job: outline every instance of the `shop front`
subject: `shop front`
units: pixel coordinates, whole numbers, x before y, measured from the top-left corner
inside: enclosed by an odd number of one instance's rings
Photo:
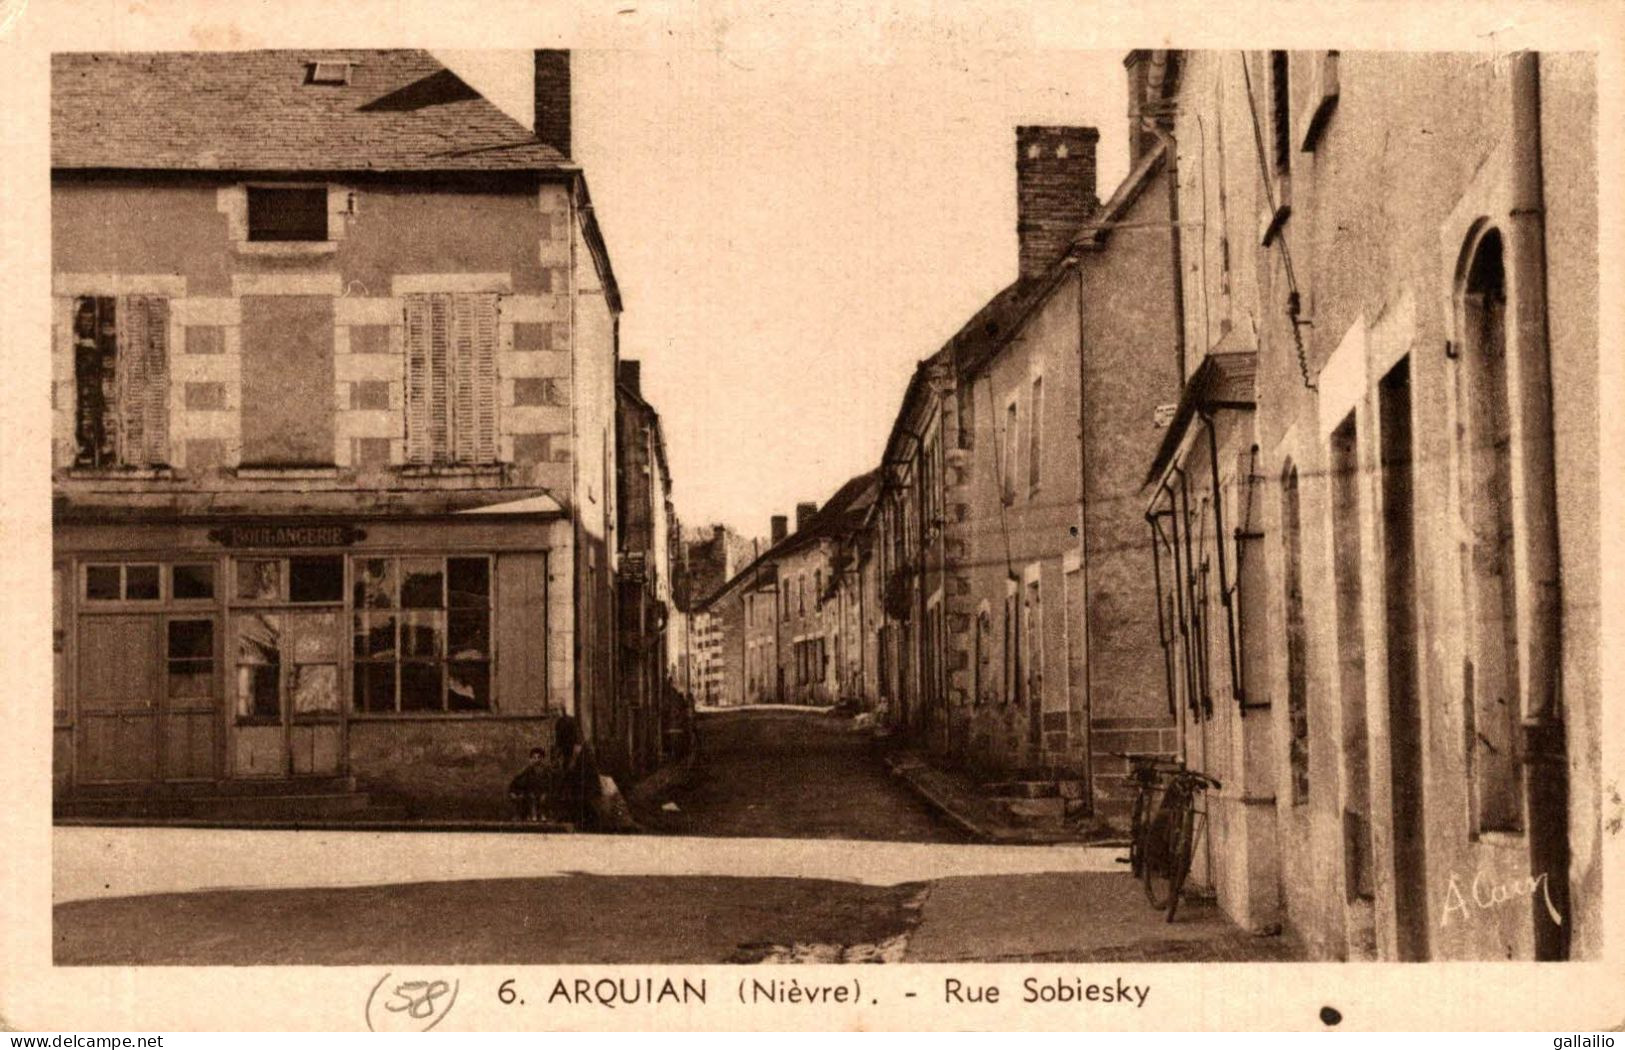
[[[460,797],[484,811],[501,792],[502,774],[552,735],[546,722],[568,705],[568,689],[550,690],[549,561],[569,554],[568,524],[537,515],[450,514],[434,520],[63,522],[56,527],[57,794],[163,795],[252,782],[298,783],[344,777],[417,808],[454,810]]]

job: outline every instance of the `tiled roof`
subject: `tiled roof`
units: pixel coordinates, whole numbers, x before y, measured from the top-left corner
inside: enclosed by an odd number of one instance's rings
[[[573,162],[471,88],[427,52],[419,50],[266,50],[241,52],[59,53],[52,57],[52,161],[55,168],[257,171],[497,171],[575,169]],[[348,84],[307,83],[315,61],[352,63]]]

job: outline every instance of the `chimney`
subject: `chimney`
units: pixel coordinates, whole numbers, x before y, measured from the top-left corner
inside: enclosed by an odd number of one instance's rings
[[[626,388],[634,395],[641,398],[641,361],[624,359],[617,362],[617,378],[620,385]]]
[[[533,52],[534,64],[534,131],[538,140],[555,148],[565,157],[571,157],[571,107],[570,52],[566,50],[537,50]]]
[[[1099,132],[1091,127],[1021,126],[1016,128],[1017,150],[1018,231],[1020,271],[1022,277],[1038,275],[1061,256],[1098,204],[1096,194],[1095,149]]]
[[[770,520],[770,529],[771,543],[776,546],[786,538],[788,533],[788,519],[786,515],[773,515]]]
[[[810,524],[818,509],[818,504],[814,502],[798,502],[796,506],[796,532],[801,532]]]

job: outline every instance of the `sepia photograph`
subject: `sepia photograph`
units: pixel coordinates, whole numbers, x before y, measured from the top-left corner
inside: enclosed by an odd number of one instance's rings
[[[56,31],[35,66],[50,176],[35,200],[40,324],[5,350],[28,363],[33,435],[17,458],[50,494],[35,512],[49,555],[51,664],[14,702],[38,709],[49,833],[40,967],[65,977],[163,968],[356,968],[353,1024],[380,1030],[455,1028],[460,996],[523,1026],[562,1024],[537,1008],[886,1007],[882,972],[946,1013],[912,1025],[974,1027],[977,1005],[1090,1006],[1034,1023],[1125,1026],[1179,976],[1294,963],[1604,963],[1604,866],[1625,815],[1604,729],[1609,454],[1600,207],[1605,113],[1617,114],[1617,61],[1590,47],[1299,46],[1039,41],[997,29],[913,35],[846,8],[851,44],[789,47],[757,18],[718,19],[715,39],[636,47],[487,31],[489,46],[329,46],[215,32],[183,47]],[[1332,1027],[1349,1007],[1319,1001],[1280,1024]]]

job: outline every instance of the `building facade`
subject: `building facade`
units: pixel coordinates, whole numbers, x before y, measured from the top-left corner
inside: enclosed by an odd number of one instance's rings
[[[1169,630],[1169,697],[1180,713],[1183,757],[1225,783],[1209,800],[1211,833],[1200,863],[1222,906],[1247,927],[1290,927],[1319,957],[1357,959],[1596,958],[1601,942],[1599,741],[1595,70],[1584,54],[1443,55],[1315,52],[1135,52],[1129,64],[1146,133],[1170,136],[1178,157],[1181,214],[1208,216],[1203,226],[1180,226],[1184,390],[1171,427],[1151,457],[1148,548]],[[1497,901],[1493,887],[1526,888]]]
[[[1179,380],[1167,353],[1175,332],[1168,168],[1160,151],[1146,153],[1105,206],[1095,198],[1094,129],[1046,126],[1017,128],[1019,276],[971,318],[939,353],[922,364],[907,392],[887,449],[879,528],[886,617],[885,689],[896,692],[895,725],[952,764],[987,774],[1084,781],[1089,804],[1103,798],[1121,816],[1123,763],[1111,751],[1173,752],[1174,723],[1161,692],[1158,637],[1137,541],[1143,529],[1135,434],[1152,429],[1159,404],[1173,401]]]
[[[617,406],[618,534],[620,546],[617,576],[618,660],[617,746],[611,757],[617,761],[626,756],[622,772],[635,778],[652,770],[681,745],[686,726],[686,701],[679,700],[678,678],[685,646],[685,621],[674,600],[672,554],[681,538],[672,496],[672,484],[659,413],[642,396],[640,362],[623,359],[618,362]]]
[[[352,780],[423,813],[499,810],[507,777],[567,712],[596,734],[613,710],[613,625],[615,331],[621,303],[579,167],[570,159],[567,52],[536,53],[538,131],[518,126],[423,51],[259,52],[228,54],[60,54],[53,58],[53,466],[56,651],[55,781],[59,798],[212,796],[259,788],[299,795]]]

